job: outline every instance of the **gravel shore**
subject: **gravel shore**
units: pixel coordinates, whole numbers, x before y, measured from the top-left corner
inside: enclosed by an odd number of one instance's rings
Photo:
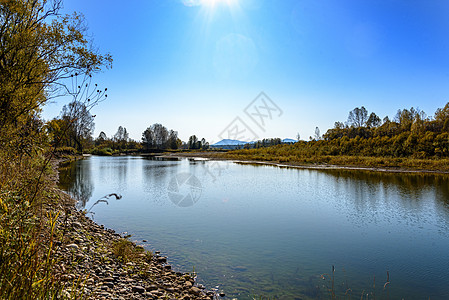
[[[65,293],[73,298],[106,299],[217,299],[225,295],[214,291],[208,291],[201,285],[195,284],[195,274],[175,272],[167,262],[167,258],[160,256],[159,252],[153,253],[145,251],[142,247],[128,241],[112,230],[99,225],[86,216],[83,212],[77,211],[73,205],[68,205],[58,217],[56,225],[64,235],[54,242],[54,247],[57,260],[56,268],[57,278],[66,283]],[[133,254],[132,259],[124,259],[116,253],[117,246],[120,242],[130,247]]]

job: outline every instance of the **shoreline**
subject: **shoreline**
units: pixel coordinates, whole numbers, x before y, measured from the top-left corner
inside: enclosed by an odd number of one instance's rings
[[[57,220],[57,228],[63,230],[64,234],[54,244],[55,256],[59,262],[56,267],[57,278],[65,284],[64,293],[68,296],[75,294],[76,298],[99,299],[181,299],[185,300],[194,299],[204,300],[217,299],[218,295],[223,297],[224,293],[206,290],[204,286],[195,282],[196,274],[177,272],[172,269],[167,257],[161,256],[159,251],[151,252],[144,250],[143,246],[130,241],[113,230],[98,224],[83,213],[75,208],[74,203],[66,203]],[[121,249],[118,244],[126,245],[135,255],[129,260],[119,256]]]
[[[225,296],[223,292],[216,290],[207,290],[204,285],[196,283],[196,273],[183,273],[172,269],[167,257],[161,256],[159,251],[152,252],[147,250],[136,241],[128,240],[129,235],[123,236],[115,231],[97,223],[86,215],[85,210],[78,210],[75,206],[76,200],[64,191],[58,188],[58,191],[62,194],[60,206],[54,210],[59,213],[56,220],[56,232],[63,233],[51,243],[57,262],[55,273],[58,280],[64,283],[63,293],[69,298],[96,299],[116,299],[120,300],[131,299],[156,299],[209,300],[218,299]],[[64,159],[57,161],[58,165],[85,158],[81,156],[72,160]]]
[[[198,299],[202,300],[211,299],[219,299],[225,295],[215,290],[207,290],[203,285],[196,283],[196,273],[183,273],[173,270],[166,257],[161,256],[157,250],[150,257],[142,251],[137,260],[125,262],[118,259],[113,250],[113,245],[121,240],[127,239],[113,230],[98,224],[86,215],[85,211],[76,210],[74,203],[74,199],[64,192],[68,201],[64,202],[65,207],[58,219],[58,225],[68,232],[57,242],[56,255],[63,262],[57,269],[58,279],[65,283],[65,293],[72,293],[71,289],[75,286],[82,290],[83,296],[78,298],[97,299]],[[199,152],[192,153],[175,153],[156,155],[156,157],[179,158],[190,158],[201,160],[229,161],[234,163],[287,168],[322,170],[351,170],[375,172],[419,174],[425,173],[439,175],[445,175],[449,172],[394,169],[330,165],[304,165],[264,161],[258,161],[231,159],[216,156],[217,153]],[[139,245],[140,241],[130,242],[135,250],[143,251],[143,246]]]
[[[408,169],[401,167],[393,168],[360,166],[342,165],[320,164],[303,164],[296,162],[283,163],[275,161],[267,161],[255,160],[239,159],[227,158],[222,156],[216,155],[218,153],[206,152],[193,152],[189,153],[174,153],[159,155],[156,157],[164,157],[171,158],[175,157],[182,158],[200,158],[209,160],[228,161],[241,164],[249,164],[273,166],[284,168],[309,169],[312,170],[345,170],[366,171],[373,172],[396,173],[423,174],[448,175],[449,171],[444,171],[420,169]]]

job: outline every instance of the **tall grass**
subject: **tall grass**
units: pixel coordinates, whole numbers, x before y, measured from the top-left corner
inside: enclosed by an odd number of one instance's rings
[[[58,209],[54,209],[59,196],[55,188],[54,175],[49,165],[43,164],[44,159],[43,154],[36,149],[34,155],[17,154],[9,149],[0,153],[0,271],[0,299],[49,299],[64,298],[62,283],[58,281],[54,270],[57,263],[54,253],[55,249],[54,239],[57,235],[56,228],[56,221],[59,215]]]
[[[327,299],[335,300],[338,299],[358,299],[365,300],[373,299],[371,300],[380,299],[389,299],[389,283],[390,285],[389,271],[385,272],[387,276],[384,284],[376,295],[376,278],[377,277],[373,276],[373,283],[372,288],[364,289],[360,294],[354,293],[353,289],[350,288],[347,282],[337,283],[335,273],[335,267],[333,266],[330,274],[324,273],[320,277],[323,282],[321,287],[327,294]]]
[[[358,167],[385,168],[393,169],[402,168],[413,170],[425,170],[445,172],[449,172],[449,159],[432,157],[426,158],[418,158],[411,156],[397,157],[389,156],[356,154],[349,155],[341,154],[338,152],[334,153],[325,147],[324,140],[322,144],[315,142],[310,144],[304,143],[299,143],[292,145],[279,145],[266,148],[236,150],[221,154],[224,158],[241,160],[264,161],[300,165],[311,165],[316,164]]]

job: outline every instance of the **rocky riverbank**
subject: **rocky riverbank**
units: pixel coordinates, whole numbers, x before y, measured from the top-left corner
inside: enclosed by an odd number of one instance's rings
[[[175,272],[167,262],[167,258],[160,256],[159,252],[153,253],[146,251],[143,247],[131,242],[112,230],[96,224],[82,212],[76,210],[74,206],[67,204],[56,220],[57,232],[63,232],[54,242],[55,256],[57,260],[56,269],[57,279],[66,283],[64,293],[73,298],[106,299],[216,299],[224,295],[217,292],[205,290],[203,286],[195,283],[195,274]]]

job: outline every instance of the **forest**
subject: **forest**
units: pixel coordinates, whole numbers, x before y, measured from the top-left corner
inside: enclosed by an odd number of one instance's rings
[[[255,149],[247,149],[232,151],[226,154],[227,158],[285,162],[305,164],[327,164],[378,167],[401,167],[417,169],[448,171],[449,167],[448,161],[449,151],[449,102],[444,107],[438,108],[433,117],[427,117],[423,111],[414,108],[398,110],[396,115],[391,121],[388,116],[382,120],[374,113],[369,114],[363,106],[350,111],[346,122],[335,122],[334,128],[330,129],[322,136],[317,134],[308,141],[299,141],[291,145],[283,144],[270,147]]]

